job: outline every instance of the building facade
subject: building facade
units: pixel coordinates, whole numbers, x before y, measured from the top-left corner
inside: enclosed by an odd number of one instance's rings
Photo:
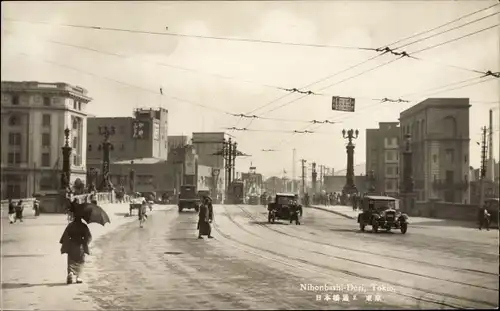
[[[366,173],[368,176],[372,170],[375,178],[375,191],[381,193],[386,193],[392,196],[397,196],[399,192],[399,176],[400,172],[399,163],[399,147],[401,131],[398,122],[379,122],[379,129],[366,129]]]
[[[78,179],[84,183],[86,182],[86,158],[87,104],[92,100],[87,94],[87,90],[78,86],[73,86],[66,83],[45,83],[33,81],[21,82],[2,81],[1,122],[1,162],[2,176],[1,187],[2,199],[7,197],[18,198],[29,197],[35,193],[45,193],[57,191],[60,187],[60,175],[62,171],[62,148],[65,142],[64,129],[70,129],[70,145],[73,149],[70,161],[71,167],[71,176],[70,183],[74,183]]]
[[[149,108],[147,109],[137,109],[134,111],[135,117],[118,117],[114,118],[102,117],[88,118],[87,145],[87,160],[90,165],[97,166],[101,164],[103,155],[102,144],[104,139],[103,135],[106,128],[112,131],[109,140],[112,145],[111,161],[122,161],[131,160],[139,158],[153,158],[163,160],[168,160],[168,111],[162,108],[156,109]]]
[[[411,134],[413,157],[413,169],[414,187],[418,201],[439,200],[447,202],[464,203],[470,203],[469,174],[469,110],[470,106],[468,98],[430,98],[404,111],[400,115],[401,136]]]

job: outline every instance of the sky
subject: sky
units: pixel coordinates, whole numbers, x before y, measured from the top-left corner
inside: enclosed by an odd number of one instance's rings
[[[366,128],[378,128],[378,122],[397,122],[400,112],[429,97],[470,97],[470,157],[472,167],[480,165],[480,128],[488,125],[488,110],[494,108],[494,155],[499,158],[499,123],[500,79],[481,78],[480,72],[500,70],[499,27],[480,31],[500,23],[500,4],[444,27],[395,44],[390,44],[493,5],[499,1],[472,1],[352,1],[170,2],[21,2],[2,2],[1,80],[24,81],[64,82],[85,87],[93,99],[87,109],[90,114],[98,116],[131,116],[134,108],[160,107],[169,109],[169,135],[189,135],[198,131],[215,132],[225,131],[234,136],[241,151],[251,156],[238,158],[237,171],[247,171],[251,163],[266,176],[292,174],[294,148],[296,177],[300,175],[300,158],[338,170],[344,170],[347,162],[342,129],[357,129],[361,132],[356,142],[355,165],[365,162]],[[356,98],[356,113],[332,111],[332,95]],[[388,46],[399,52],[404,51],[420,59],[404,58],[389,54],[367,61],[379,53],[358,48],[377,48]],[[95,26],[132,31],[114,31],[60,26],[64,24]],[[290,93],[279,88],[310,90],[319,95]],[[310,46],[254,42],[258,40],[316,45]],[[411,100],[410,103],[379,102],[382,98]],[[230,114],[258,115],[260,119],[239,118]],[[329,120],[337,124],[311,124],[311,120]],[[204,37],[252,39],[248,41],[209,39]],[[315,131],[311,134],[293,134],[294,129]],[[247,131],[225,130],[232,127],[247,128]],[[266,120],[262,117],[287,120]],[[157,34],[139,33],[135,31],[152,32]]]

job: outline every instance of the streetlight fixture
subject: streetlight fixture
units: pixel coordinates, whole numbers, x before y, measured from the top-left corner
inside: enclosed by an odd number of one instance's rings
[[[344,187],[343,191],[345,195],[350,194],[356,193],[357,189],[354,182],[354,152],[355,146],[352,141],[359,137],[359,131],[351,129],[347,130],[343,129],[342,134],[344,139],[348,139],[348,142],[346,146],[347,156],[347,164],[346,183]]]

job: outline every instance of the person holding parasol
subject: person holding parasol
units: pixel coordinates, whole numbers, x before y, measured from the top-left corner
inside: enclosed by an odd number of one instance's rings
[[[70,210],[73,212],[74,218],[67,226],[61,237],[59,242],[61,245],[61,254],[67,254],[67,284],[71,284],[75,281],[78,283],[82,283],[81,275],[82,269],[85,263],[85,257],[90,254],[89,245],[92,240],[92,236],[89,227],[86,225],[93,222],[103,225],[110,222],[109,217],[101,207],[91,203],[87,203],[79,204],[75,198],[72,202],[68,202],[70,206]]]

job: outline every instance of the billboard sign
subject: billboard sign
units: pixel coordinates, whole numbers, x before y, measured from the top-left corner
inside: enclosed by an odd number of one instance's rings
[[[147,135],[147,123],[140,121],[134,121],[133,124],[132,134],[134,139],[145,139]]]
[[[355,100],[354,98],[333,96],[335,97],[332,97],[332,110],[348,112],[354,112],[355,110]]]
[[[154,140],[159,140],[160,138],[160,127],[158,123],[154,123]]]

